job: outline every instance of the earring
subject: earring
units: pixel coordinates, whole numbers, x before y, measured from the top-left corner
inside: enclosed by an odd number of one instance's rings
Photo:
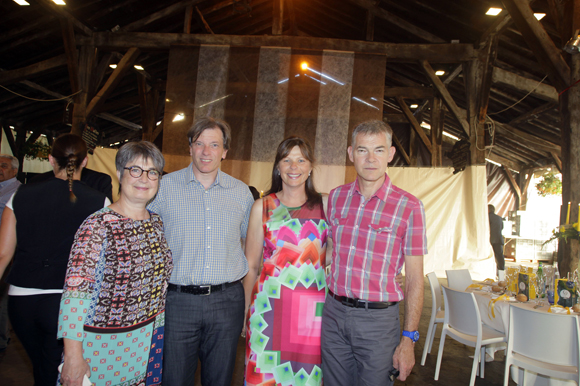
[[[310,178],[311,173],[310,171],[308,175]]]

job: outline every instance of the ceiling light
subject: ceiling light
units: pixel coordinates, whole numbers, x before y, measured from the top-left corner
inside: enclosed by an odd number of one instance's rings
[[[500,8],[490,7],[486,13],[486,15],[496,16],[502,12],[502,8]]]
[[[180,113],[178,114],[174,117],[173,122],[176,122],[181,121],[185,119],[185,115],[184,113]]]
[[[66,5],[66,3],[62,0],[53,0],[54,3],[58,5]]]
[[[156,126],[159,126],[162,122],[163,121],[158,121],[156,124]]]
[[[546,16],[546,14],[544,13],[534,13],[534,17],[538,20],[540,20]]]
[[[418,104],[411,104],[410,107],[411,109],[415,109],[418,108]]]
[[[499,163],[494,161],[487,158],[485,158],[486,161],[500,167],[503,166]]]
[[[134,68],[138,70],[142,71],[145,69],[140,65],[134,65]]]
[[[441,70],[439,70],[435,72],[436,77],[437,76],[441,76],[445,74],[445,71]]]
[[[564,47],[564,51],[568,52],[566,53],[574,54],[579,52],[580,42],[580,30],[576,30],[572,38],[568,41]]]
[[[431,129],[431,128],[430,124],[427,123],[423,121],[424,122],[421,122],[420,126],[426,129]]]
[[[447,136],[448,137],[457,141],[459,141],[459,138],[451,134],[446,132],[447,131],[443,131],[443,135]]]
[[[308,63],[306,62],[302,62],[301,65],[301,69],[304,70],[308,69]]]
[[[26,6],[30,5],[27,1],[23,0],[14,0],[14,2],[21,6]]]
[[[110,64],[109,67],[114,69],[117,68],[117,64]]]

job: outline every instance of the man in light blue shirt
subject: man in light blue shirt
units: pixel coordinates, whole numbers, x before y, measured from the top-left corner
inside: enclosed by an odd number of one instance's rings
[[[21,184],[16,178],[19,167],[19,162],[17,158],[10,155],[0,154],[0,219],[7,202]],[[8,297],[7,295],[8,285],[2,278],[0,282],[0,352],[4,351],[7,347],[10,337],[8,326],[8,320],[7,303]]]
[[[173,256],[173,270],[167,293],[164,347],[163,384],[167,386],[193,385],[198,358],[201,362],[201,385],[230,385],[233,373],[238,341],[245,317],[245,297],[241,280],[249,270],[242,244],[246,236],[250,212],[254,200],[246,184],[222,172],[219,168],[221,160],[225,159],[231,140],[229,125],[223,121],[207,117],[196,121],[188,132],[192,163],[186,168],[163,176],[159,192],[148,208],[162,217],[166,237]]]

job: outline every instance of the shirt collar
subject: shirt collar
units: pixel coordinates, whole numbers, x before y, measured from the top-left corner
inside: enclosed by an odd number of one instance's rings
[[[10,185],[16,181],[16,177],[14,177],[12,178],[2,182],[0,182],[0,188],[3,188]]]
[[[218,174],[217,172],[216,178],[214,182],[211,186],[210,188],[218,185],[223,188],[228,188],[229,186],[227,183],[226,178],[224,178],[224,173],[220,170],[222,169],[218,169]],[[196,179],[194,172],[193,174],[193,163],[190,163],[190,164],[187,169],[185,175],[185,179],[186,183],[195,182],[202,184]]]
[[[385,172],[385,181],[378,190],[374,193],[372,197],[376,197],[386,203],[387,198],[390,193],[392,189],[392,183],[388,175]],[[358,175],[351,189],[351,194],[355,192],[363,196],[359,188],[358,179]]]

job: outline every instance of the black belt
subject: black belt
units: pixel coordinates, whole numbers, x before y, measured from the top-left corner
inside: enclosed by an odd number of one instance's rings
[[[194,295],[208,295],[214,292],[218,292],[224,290],[237,284],[241,281],[237,279],[237,281],[229,283],[225,283],[217,285],[186,285],[188,286],[181,285],[177,285],[170,283],[168,285],[168,290],[177,292],[193,294]]]
[[[339,296],[333,293],[329,289],[328,293],[329,295],[346,306],[356,308],[380,309],[384,309],[397,304],[399,302],[369,302],[362,300],[358,299],[354,299],[343,296]]]

